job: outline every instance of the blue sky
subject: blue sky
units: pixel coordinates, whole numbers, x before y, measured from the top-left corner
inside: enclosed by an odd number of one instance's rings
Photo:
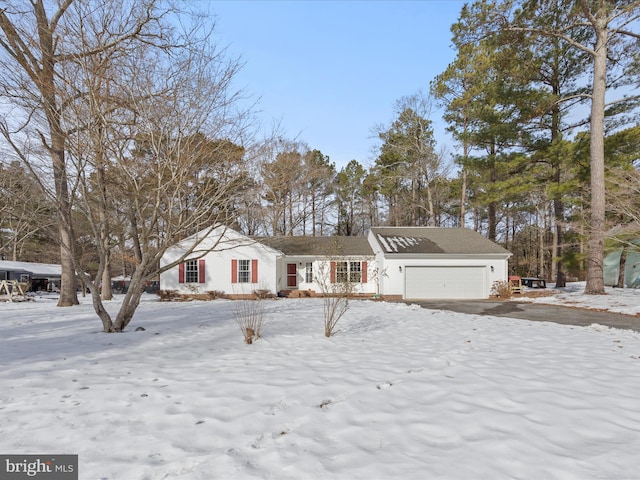
[[[430,81],[454,59],[455,53],[450,46],[450,27],[456,20],[465,1],[451,0],[361,0],[357,1],[335,0],[278,1],[274,0],[219,0],[209,4],[216,16],[218,40],[228,46],[230,55],[241,56],[245,65],[237,79],[237,84],[259,98],[260,120],[269,128],[274,122],[279,122],[287,137],[305,141],[310,148],[320,150],[341,168],[353,158],[368,166],[375,160],[374,147],[378,144],[372,133],[372,127],[380,124],[389,125],[394,119],[393,105],[401,97],[428,90]],[[438,145],[453,148],[451,140],[445,133],[439,110],[432,114]]]

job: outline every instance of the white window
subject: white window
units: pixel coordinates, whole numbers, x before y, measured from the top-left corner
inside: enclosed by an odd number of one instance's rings
[[[199,279],[198,268],[198,260],[187,260],[185,263],[185,279],[186,283],[198,283]]]
[[[349,266],[350,280],[351,283],[360,283],[362,279],[362,263],[360,262],[349,262]]]
[[[336,262],[336,283],[346,283],[349,277],[348,272],[349,263],[344,261],[339,261],[341,262]]]
[[[238,261],[238,283],[250,283],[251,279],[251,261],[249,260],[242,259]]]
[[[305,269],[305,282],[308,283],[312,283],[313,281],[313,263],[311,262],[306,262]]]
[[[367,262],[355,261],[339,261],[332,264],[331,281],[338,283],[367,283]]]

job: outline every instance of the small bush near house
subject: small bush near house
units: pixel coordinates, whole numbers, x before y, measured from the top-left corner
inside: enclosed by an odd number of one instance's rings
[[[208,291],[206,292],[209,297],[211,300],[218,299],[223,299],[227,298],[227,297],[224,291],[219,291],[215,290],[213,291]]]
[[[158,290],[158,295],[160,299],[160,301],[166,302],[167,301],[175,301],[180,299],[180,297],[177,291],[175,290]]]
[[[270,290],[266,289],[259,289],[254,291],[254,293],[258,299],[263,299],[270,298],[274,297]]]
[[[497,281],[493,283],[491,291],[491,295],[504,299],[508,299],[512,298],[512,291],[510,283],[506,281]]]
[[[204,301],[209,300],[222,299],[227,298],[226,294],[221,291],[208,291],[204,293],[180,293],[176,290],[159,290],[158,295],[161,302],[182,301],[200,300]]]
[[[260,338],[265,321],[265,310],[264,299],[259,297],[254,300],[238,300],[234,302],[233,310],[235,319],[243,335],[245,343],[252,344],[254,340]]]

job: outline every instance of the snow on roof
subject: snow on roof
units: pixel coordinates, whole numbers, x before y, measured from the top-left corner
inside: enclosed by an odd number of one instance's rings
[[[28,262],[10,261],[0,260],[0,270],[26,270],[37,276],[61,276],[61,266],[58,264],[51,264]]]
[[[484,237],[479,233],[466,228],[430,227],[372,227],[371,231],[385,253],[390,254],[456,254],[475,255],[489,254],[510,255],[506,249]]]
[[[403,251],[409,247],[414,246],[421,242],[423,239],[416,238],[412,237],[394,236],[385,237],[379,234],[378,233],[377,237],[381,244],[384,248],[386,252],[391,253],[397,253],[402,250]]]

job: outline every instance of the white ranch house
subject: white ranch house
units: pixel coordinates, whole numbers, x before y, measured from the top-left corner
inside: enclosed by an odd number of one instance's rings
[[[162,267],[177,263],[160,275],[160,289],[185,294],[199,294],[215,291],[238,297],[262,291],[288,296],[317,295],[329,291],[326,286],[349,280],[356,296],[379,296],[389,299],[480,299],[489,297],[494,281],[507,281],[510,252],[472,230],[461,228],[413,227],[373,227],[366,237],[248,237],[222,225],[196,234],[167,251],[160,262]],[[185,262],[175,263],[192,249]]]

